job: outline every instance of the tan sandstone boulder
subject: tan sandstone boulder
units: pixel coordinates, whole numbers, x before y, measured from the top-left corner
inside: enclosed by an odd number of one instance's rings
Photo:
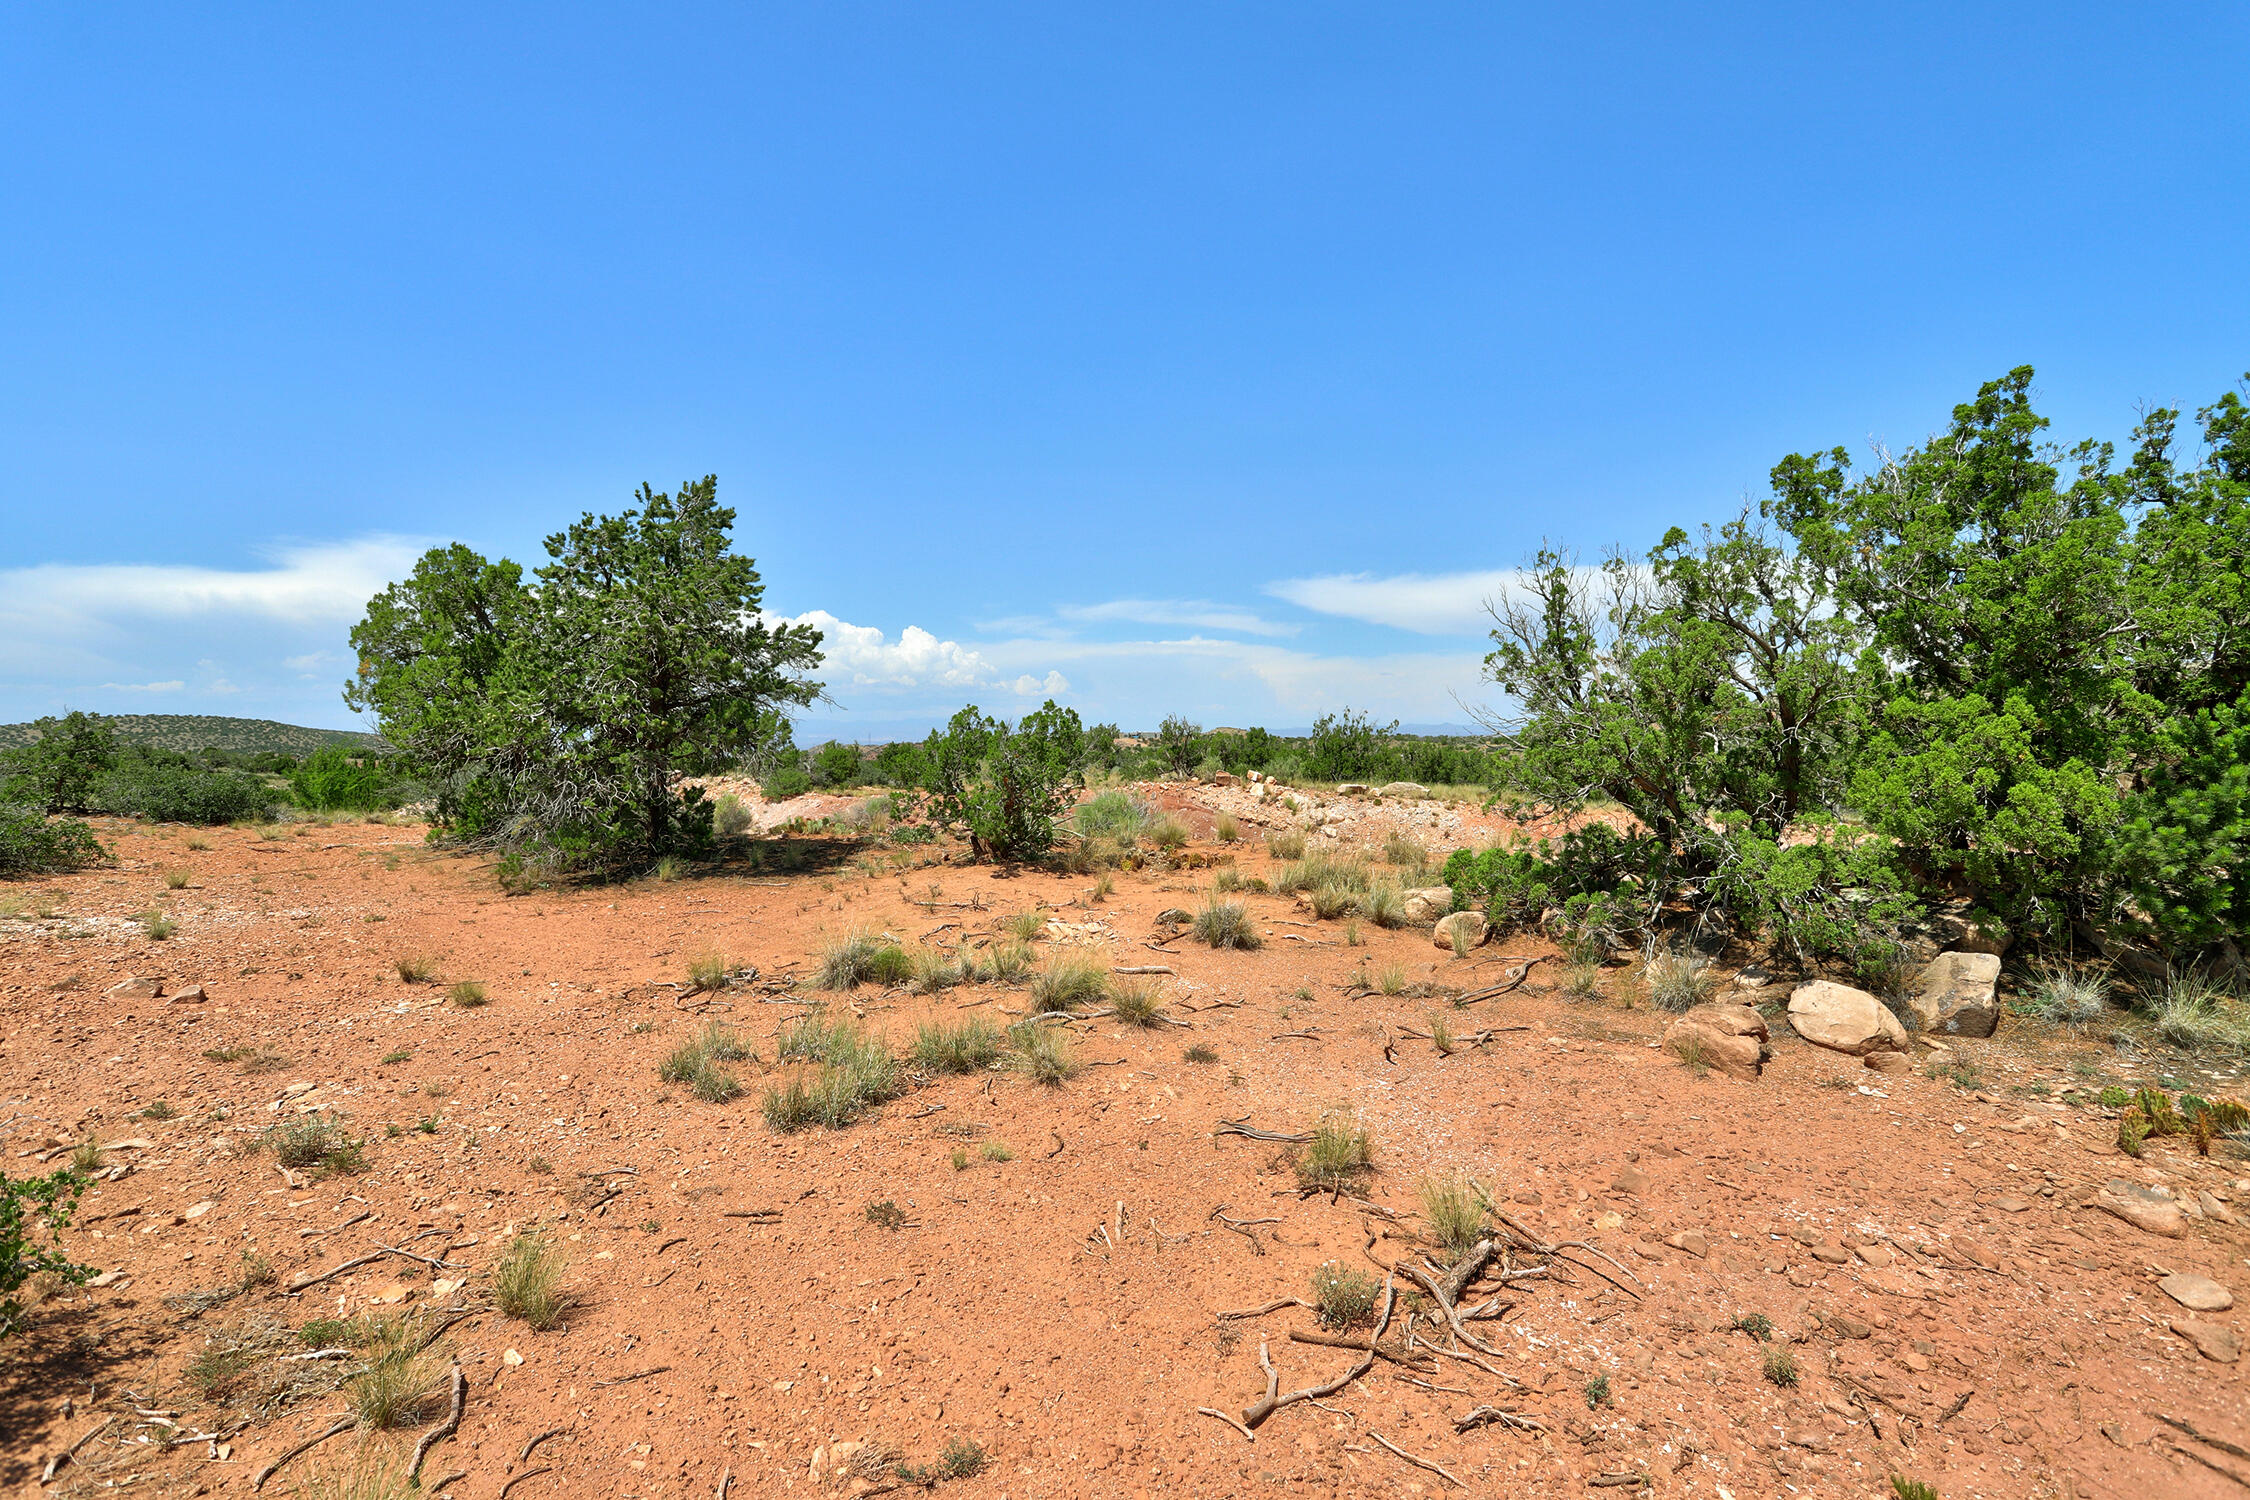
[[[1832,981],[1816,980],[1798,987],[1790,996],[1788,1014],[1790,1025],[1802,1038],[1818,1046],[1860,1057],[1876,1051],[1906,1051],[1910,1038],[1900,1020],[1871,993]]]
[[[1920,1031],[1981,1038],[1993,1035],[1999,1021],[2000,1007],[1995,990],[2002,962],[1997,953],[1949,952],[1940,954],[1925,966],[1906,1005]]]
[[[1663,1038],[1662,1049],[1686,1061],[1703,1063],[1735,1078],[1757,1080],[1768,1053],[1769,1030],[1764,1019],[1748,1006],[1716,1002],[1696,1006],[1681,1015],[1668,1027]]]
[[[1448,951],[1465,951],[1482,945],[1489,937],[1489,926],[1483,914],[1473,911],[1451,913],[1436,923],[1433,936],[1434,945]]]

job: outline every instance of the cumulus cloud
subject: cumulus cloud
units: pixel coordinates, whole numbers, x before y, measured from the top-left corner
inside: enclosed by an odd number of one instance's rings
[[[1366,573],[1336,574],[1277,581],[1264,587],[1267,594],[1315,612],[1431,635],[1479,635],[1489,628],[1487,601],[1497,601],[1519,582],[1522,574],[1516,568],[1440,574],[1402,574],[1380,577]]]
[[[1269,637],[1294,635],[1300,627],[1269,621],[1247,609],[1200,600],[1121,599],[1088,605],[1060,605],[1055,613],[1065,620],[1084,623],[1122,622],[1182,626],[1197,629],[1228,631]]]
[[[843,687],[898,692],[928,689],[967,689],[994,687],[1025,695],[1067,692],[1070,683],[1059,672],[1049,671],[1043,676],[1005,673],[979,651],[939,637],[919,626],[906,625],[894,642],[880,628],[849,623],[822,609],[794,616],[766,615],[770,625],[810,625],[822,633],[823,664],[831,693]]]
[[[10,618],[42,613],[98,622],[125,616],[173,619],[245,614],[299,626],[356,622],[370,597],[408,572],[427,543],[381,535],[339,542],[277,547],[268,552],[269,566],[238,570],[163,564],[46,564],[0,572],[0,597]]]

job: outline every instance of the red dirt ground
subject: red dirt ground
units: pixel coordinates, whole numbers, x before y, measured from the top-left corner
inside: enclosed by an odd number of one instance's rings
[[[1354,972],[1464,992],[1549,949],[1515,940],[1458,961],[1418,931],[1366,928],[1361,948],[1284,896],[1247,895],[1267,945],[1247,954],[1151,940],[1160,909],[1197,904],[1209,871],[1120,874],[1108,900],[1090,901],[1091,878],[929,862],[939,854],[828,845],[830,868],[502,895],[486,862],[424,851],[418,828],[296,825],[286,837],[109,824],[116,866],[0,891],[53,903],[0,924],[0,1144],[12,1175],[50,1169],[89,1134],[111,1149],[68,1243],[108,1284],[49,1296],[0,1362],[0,1486],[32,1493],[47,1460],[108,1417],[49,1492],[250,1493],[252,1473],[344,1409],[320,1386],[279,1411],[199,1396],[181,1374],[211,1338],[430,1301],[477,1309],[444,1335],[469,1380],[465,1420],[424,1472],[456,1496],[632,1496],[868,1492],[864,1443],[926,1465],[952,1440],[981,1444],[992,1462],[948,1497],[1448,1494],[1454,1484],[1389,1453],[1374,1435],[1451,1472],[1472,1495],[1886,1496],[1894,1472],[1961,1496],[2236,1495],[2250,1460],[2194,1440],[2160,1415],[2250,1448],[2243,1365],[2205,1359],[2169,1327],[2185,1315],[2153,1283],[2174,1270],[2241,1284],[2250,1231],[2209,1218],[2162,1240],[2081,1204],[2107,1178],[2158,1179],[2250,1208],[2243,1166],[2156,1141],[2142,1163],[2118,1154],[2113,1120],[2021,1090],[2123,1079],[2109,1049],[2011,1020],[1995,1042],[1959,1044],[1993,1080],[1983,1096],[1920,1075],[1882,1076],[1781,1033],[1761,1081],[1699,1076],[1652,1047],[1661,1024],[1613,969],[1602,1000],[1567,1002],[1542,965],[1521,990],[1448,1014],[1455,1035],[1497,1031],[1448,1057],[1412,1036],[1446,1000],[1359,991]],[[1042,952],[1079,945],[1115,964],[1162,963],[1174,1027],[1075,1026],[1081,1073],[1053,1089],[1010,1074],[926,1080],[850,1129],[779,1134],[762,1122],[756,1091],[714,1106],[657,1080],[657,1062],[706,1014],[722,1015],[772,1057],[774,1031],[815,996],[778,982],[854,927],[950,945],[1037,905],[1059,919]],[[1239,1413],[1263,1392],[1262,1340],[1290,1389],[1341,1374],[1352,1353],[1288,1340],[1315,1325],[1302,1307],[1226,1322],[1216,1314],[1307,1292],[1315,1266],[1409,1257],[1425,1174],[1471,1172],[1534,1231],[1602,1246],[1643,1283],[1635,1297],[1590,1272],[1520,1283],[1505,1319],[1477,1324],[1505,1378],[1448,1358],[1427,1374],[1385,1363],[1333,1397],[1276,1413],[1251,1441],[1197,1407]],[[1366,1199],[1298,1196],[1286,1147],[1212,1133],[1222,1117],[1299,1132],[1330,1106],[1356,1111],[1375,1142]],[[513,1226],[554,1232],[579,1302],[560,1330],[540,1334],[487,1310],[489,1269]],[[317,1181],[236,1149],[278,1121],[333,1110],[367,1139],[365,1172]],[[926,998],[865,988],[835,1000],[902,1048],[928,1015],[1022,1010],[1024,992],[995,985]],[[247,1251],[271,1257],[278,1282],[197,1312],[166,1299],[226,1283]],[[1761,1378],[1761,1344],[1729,1325],[1748,1312],[1769,1316],[1802,1375],[1787,1390]],[[709,950],[761,975],[714,997],[684,995],[685,962]],[[470,1011],[395,972],[414,953],[490,992]],[[437,1256],[459,1271],[388,1256],[290,1298],[280,1288],[382,1244]],[[206,986],[203,1003],[104,999],[127,976]],[[267,1493],[340,1473],[348,1435],[293,1461]],[[1526,1414],[1545,1431],[1453,1430],[1480,1402]],[[1267,855],[1198,841],[1191,850],[1263,874]],[[284,1060],[263,1073],[204,1054],[237,1046]],[[155,906],[179,925],[156,943],[132,917]],[[885,1200],[907,1215],[895,1231],[866,1216]]]

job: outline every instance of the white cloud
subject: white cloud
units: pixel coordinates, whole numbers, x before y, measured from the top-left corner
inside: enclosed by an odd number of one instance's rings
[[[942,640],[921,626],[907,625],[893,643],[882,629],[845,622],[822,609],[792,617],[767,615],[768,624],[810,625],[822,633],[823,664],[831,692],[847,687],[892,692],[933,689],[1003,688],[1023,695],[1067,692],[1068,680],[1050,670],[1045,677],[1005,674],[980,652],[951,640]]]
[[[1432,635],[1481,635],[1491,626],[1486,602],[1498,600],[1521,580],[1521,570],[1501,569],[1443,574],[1404,574],[1380,577],[1364,573],[1326,575],[1268,583],[1265,593],[1315,612]]]
[[[1201,600],[1120,599],[1096,604],[1058,606],[1056,613],[1063,619],[1084,623],[1127,622],[1227,631],[1264,636],[1284,636],[1296,634],[1300,627],[1269,621],[1248,610]]]
[[[101,690],[139,693],[160,693],[181,691],[185,686],[183,679],[142,683],[126,683],[108,682],[100,685]]]
[[[1268,644],[1194,636],[1181,639],[1108,642],[1009,641],[986,644],[982,649],[1005,668],[1021,656],[1073,664],[1095,712],[1105,719],[1151,724],[1165,712],[1183,711],[1212,723],[1299,723],[1346,705],[1418,722],[1461,720],[1460,697],[1475,698],[1482,684],[1482,657],[1475,653],[1400,653],[1363,657],[1329,655]]]
[[[356,622],[371,596],[407,573],[426,544],[407,538],[377,535],[349,541],[272,548],[270,566],[243,570],[160,564],[48,564],[0,572],[0,598],[9,599],[8,614],[43,612],[101,620],[120,615],[174,619],[220,615],[254,615],[298,626]]]

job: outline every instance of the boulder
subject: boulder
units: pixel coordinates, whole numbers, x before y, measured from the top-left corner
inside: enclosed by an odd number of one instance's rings
[[[186,986],[167,999],[167,1005],[178,1005],[199,1004],[206,1001],[207,995],[203,986],[198,984]]]
[[[1339,795],[1352,796],[1364,795],[1370,790],[1367,784],[1352,782],[1339,783],[1336,790]]]
[[[2149,1233],[2168,1238],[2183,1238],[2187,1233],[2187,1217],[2179,1203],[2163,1190],[2112,1178],[2094,1196],[2090,1204]]]
[[[1787,1014],[1791,1026],[1802,1038],[1818,1046],[1860,1057],[1878,1051],[1906,1051],[1910,1037],[1896,1016],[1871,993],[1831,981],[1815,980],[1798,987],[1790,996]]]
[[[1405,892],[1403,908],[1405,920],[1414,925],[1433,923],[1450,912],[1452,904],[1452,890],[1445,886],[1410,889]]]
[[[161,978],[133,977],[112,986],[104,992],[104,998],[111,1001],[153,999],[162,994],[163,982]]]
[[[1482,945],[1489,936],[1489,925],[1482,914],[1473,911],[1451,913],[1436,923],[1433,938],[1436,947],[1450,951],[1472,949]],[[1456,933],[1460,940],[1456,944]]]
[[[1888,1051],[1880,1051],[1866,1055],[1863,1060],[1864,1066],[1880,1073],[1895,1075],[1909,1074],[1913,1071],[1913,1062],[1903,1053]]]
[[[1662,1040],[1663,1050],[1687,1061],[1699,1061],[1731,1077],[1752,1080],[1759,1078],[1763,1063],[1770,1054],[1765,1044],[1771,1034],[1764,1019],[1747,1006],[1715,1001],[1693,1007],[1671,1023]]]
[[[1420,784],[1404,781],[1396,781],[1384,785],[1376,789],[1376,795],[1387,798],[1424,799],[1430,795],[1427,788]]]
[[[1995,991],[2002,961],[1996,953],[1949,952],[1940,954],[1925,966],[1905,1004],[1918,1030],[1981,1038],[1993,1035],[2001,1012]]]
[[[2158,1286],[2169,1297],[2190,1311],[2199,1312],[2225,1311],[2233,1306],[2234,1300],[2229,1288],[2209,1278],[2193,1273],[2175,1273],[2159,1279]]]

